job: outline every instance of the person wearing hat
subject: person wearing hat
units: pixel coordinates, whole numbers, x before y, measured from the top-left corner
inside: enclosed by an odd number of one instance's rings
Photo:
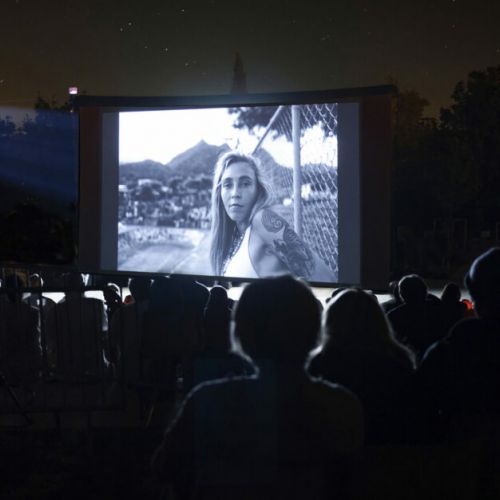
[[[465,284],[474,303],[476,317],[460,321],[451,330],[446,338],[430,347],[426,353],[419,371],[422,393],[427,394],[428,402],[435,416],[440,415],[442,424],[449,428],[451,422],[457,418],[482,417],[500,413],[500,401],[498,390],[500,386],[500,248],[495,246],[474,260],[465,278]]]
[[[500,322],[500,247],[494,247],[481,255],[473,262],[465,278],[465,284],[473,301],[478,318],[496,318]]]

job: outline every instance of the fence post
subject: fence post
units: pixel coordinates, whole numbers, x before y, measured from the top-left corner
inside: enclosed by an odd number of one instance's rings
[[[301,181],[301,169],[300,146],[301,131],[300,118],[300,109],[298,105],[292,105],[292,128],[293,152],[293,188],[294,210],[294,229],[298,236],[302,238],[302,224]]]

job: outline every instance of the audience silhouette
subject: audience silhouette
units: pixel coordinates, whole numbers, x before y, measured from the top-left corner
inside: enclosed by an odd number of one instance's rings
[[[190,278],[180,275],[171,277],[173,282],[178,288],[182,296],[183,303],[181,329],[181,335],[183,339],[183,347],[179,370],[182,376],[182,380],[185,390],[194,386],[194,369],[193,364],[195,358],[202,348],[203,344],[203,315],[204,309],[209,298],[209,292],[206,287]]]
[[[203,314],[203,343],[200,350],[193,360],[193,376],[191,388],[205,381],[243,375],[250,375],[254,373],[254,366],[242,357],[233,352],[231,348],[230,333],[231,304],[228,298],[226,290],[220,286],[214,286],[210,291],[210,295]]]
[[[41,400],[37,389],[58,379],[40,377],[46,370],[69,377],[79,387],[102,376],[108,382],[110,362],[120,383],[112,386],[144,389],[148,404],[165,403],[175,416],[171,418],[153,460],[155,474],[164,489],[179,499],[218,498],[301,499],[356,498],[357,491],[371,499],[369,475],[375,470],[391,480],[391,468],[401,461],[402,477],[409,477],[413,458],[429,457],[428,469],[438,462],[446,474],[462,470],[451,459],[474,449],[482,468],[478,498],[495,498],[490,492],[500,490],[491,471],[500,470],[498,451],[500,447],[500,248],[492,248],[473,261],[464,280],[477,316],[468,319],[458,284],[447,283],[440,298],[430,295],[426,283],[417,275],[403,276],[394,291],[395,299],[380,306],[375,295],[359,289],[341,288],[332,293],[322,314],[321,305],[306,284],[289,276],[263,279],[247,285],[235,307],[223,287],[213,286],[211,290],[188,277],[135,277],[128,281],[132,299],[125,306],[112,285],[105,292],[109,316],[109,337],[104,302],[86,297],[81,274],[71,272],[63,276],[64,299],[56,304],[42,294],[42,276],[32,273],[28,289],[16,274],[7,275],[0,297],[0,381],[30,405]],[[404,482],[395,480],[394,496],[404,496]],[[451,477],[450,483],[463,484]]]
[[[104,303],[105,303],[108,322],[110,322],[113,316],[123,305],[121,297],[121,291],[119,286],[114,283],[108,283],[103,290]]]
[[[134,301],[119,308],[111,319],[109,330],[109,353],[108,357],[115,366],[115,371],[119,378],[129,384],[139,384],[142,378],[142,348],[143,326],[143,315],[149,306],[149,291],[151,284],[151,279],[147,277],[134,277],[129,280],[129,288]]]
[[[492,248],[477,258],[472,264],[465,278],[465,284],[474,303],[477,317],[457,322],[447,337],[434,345],[427,351],[419,371],[419,377],[423,386],[423,392],[429,395],[429,403],[435,416],[444,420],[444,425],[448,426],[450,422],[462,417],[496,415],[500,414],[500,401],[499,395],[500,382],[500,248]]]
[[[6,299],[0,301],[0,373],[9,385],[21,387],[30,393],[40,374],[42,358],[38,317],[37,310],[22,301],[22,295],[19,290],[23,285],[21,279],[15,274],[11,274],[5,279]]]
[[[360,448],[362,441],[362,410],[359,401],[352,393],[337,385],[310,379],[305,372],[304,363],[309,351],[316,345],[320,319],[317,301],[306,285],[289,276],[266,279],[250,284],[243,292],[234,314],[233,344],[242,354],[252,358],[258,369],[258,376],[208,382],[197,387],[186,400],[177,417],[167,430],[164,440],[155,457],[154,464],[159,477],[170,484],[179,498],[322,498],[336,494],[347,457]]]
[[[389,291],[391,298],[386,301],[382,304],[382,308],[386,314],[397,307],[403,304],[403,302],[399,294],[398,281],[391,281],[389,284]]]
[[[363,404],[365,415],[365,443],[370,444],[380,444],[409,442],[415,426],[409,427],[408,421],[413,415],[412,406],[414,375],[414,357],[410,350],[397,342],[393,337],[389,324],[375,296],[358,289],[346,289],[332,298],[324,314],[321,345],[312,353],[308,369],[311,375],[345,386],[358,396]]]
[[[397,340],[413,350],[418,364],[427,348],[445,335],[442,324],[441,313],[441,304],[438,298],[428,293],[427,285],[420,276],[414,274],[405,276],[399,281],[398,288],[403,304],[389,311],[387,315],[394,331]]]
[[[108,360],[104,357],[108,325],[103,302],[96,298],[92,298],[84,296],[84,283],[82,275],[77,272],[70,272],[62,276],[66,296],[48,312],[46,337],[47,345],[47,355],[50,369],[56,373],[66,377],[103,376],[108,370]]]
[[[39,311],[42,307],[45,313],[55,305],[55,302],[51,299],[42,295],[42,290],[44,283],[42,277],[38,273],[34,273],[29,276],[29,287],[33,289],[38,289],[38,290],[25,295],[22,300]]]
[[[173,281],[166,277],[158,277],[153,280],[150,290],[150,298],[148,307],[143,314],[142,359],[142,381],[153,388],[156,393],[171,394],[175,388],[177,367],[181,362],[185,351],[185,340],[182,336],[182,328],[183,298],[178,287]]]
[[[467,307],[461,300],[461,291],[459,286],[455,283],[447,283],[443,289],[441,297],[442,309],[442,323],[443,331],[447,332],[459,321],[465,318],[467,311]]]

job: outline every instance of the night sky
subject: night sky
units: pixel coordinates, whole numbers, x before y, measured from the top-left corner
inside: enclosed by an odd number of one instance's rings
[[[385,84],[394,78],[401,89],[416,89],[432,103],[427,114],[435,114],[439,108],[448,104],[454,85],[472,70],[500,64],[500,0],[470,0],[380,0],[372,3],[365,0],[327,1],[277,2],[204,0],[200,1],[12,0],[0,0],[0,107],[12,106],[31,107],[39,91],[44,98],[54,97],[61,103],[65,100],[68,86],[75,85],[93,95],[196,95],[228,93],[231,86],[232,69],[236,51],[240,51],[246,73],[248,92],[269,92],[328,89]]]

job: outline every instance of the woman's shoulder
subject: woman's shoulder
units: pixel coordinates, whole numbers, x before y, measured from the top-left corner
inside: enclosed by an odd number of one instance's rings
[[[251,223],[251,227],[252,231],[265,238],[279,233],[288,227],[288,222],[275,211],[268,207],[265,207],[258,210],[253,217]]]

